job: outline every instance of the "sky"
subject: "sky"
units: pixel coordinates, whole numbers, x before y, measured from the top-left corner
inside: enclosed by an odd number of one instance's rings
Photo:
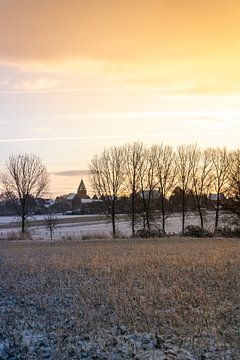
[[[196,142],[203,147],[218,146],[238,147],[240,131],[240,0],[42,0],[0,0],[0,169],[4,169],[4,165],[9,155],[21,152],[33,153],[40,156],[51,175],[51,192],[53,196],[76,191],[81,178],[87,179],[87,167],[94,154],[102,151],[105,147],[139,140],[147,144],[166,143],[174,146]]]

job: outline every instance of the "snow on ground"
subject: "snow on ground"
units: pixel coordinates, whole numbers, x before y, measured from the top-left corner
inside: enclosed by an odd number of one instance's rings
[[[79,215],[73,216],[57,214],[59,222],[54,232],[54,239],[57,240],[57,239],[73,237],[80,238],[90,236],[106,237],[111,235],[112,227],[110,219],[106,221],[101,219],[97,220],[89,221],[90,215]],[[9,225],[9,227],[2,228],[0,231],[0,238],[5,238],[10,233],[14,233],[19,231],[20,225],[17,227],[10,226],[20,220],[14,216],[2,216],[0,219],[0,225]],[[177,233],[181,232],[181,213],[176,213],[167,219],[166,224],[166,233]],[[49,239],[49,230],[43,225],[39,225],[37,226],[30,226],[28,228],[32,235],[33,239]],[[130,221],[122,220],[118,220],[116,227],[118,233],[123,236],[131,236],[131,225]],[[186,217],[186,226],[191,225],[200,225],[199,217],[193,213],[188,213]],[[214,213],[209,213],[205,221],[205,225],[209,230],[213,230],[214,224]],[[42,221],[47,216],[41,215],[36,215],[31,218],[31,221]],[[70,219],[71,223],[61,223],[61,219]],[[141,223],[136,226],[137,230],[143,227]],[[156,226],[160,227],[160,221]],[[92,217],[96,217],[96,215],[92,215]],[[81,222],[79,222],[79,218],[81,218]],[[85,217],[87,221],[83,221]]]
[[[1,225],[6,224],[14,223],[19,221],[19,217],[15,216],[0,216],[0,223]],[[67,219],[72,218],[77,219],[86,217],[86,215],[76,215],[72,216],[70,215],[56,214],[56,217],[59,219]],[[32,221],[39,220],[37,221],[44,220],[46,217],[46,215],[33,215],[35,216],[31,216],[31,221]],[[87,217],[94,217],[97,215],[87,215]],[[97,216],[102,216],[100,215],[99,215]]]

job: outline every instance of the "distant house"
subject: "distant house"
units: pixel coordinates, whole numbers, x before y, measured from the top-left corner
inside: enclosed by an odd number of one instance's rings
[[[44,206],[45,208],[49,208],[55,204],[55,200],[51,199],[45,199],[44,202]]]
[[[215,194],[210,194],[209,196],[209,200],[213,202],[217,202],[218,198],[218,194],[213,193]],[[222,193],[219,195],[219,200],[222,201],[226,199],[225,195]]]
[[[71,193],[65,196],[66,201],[73,201],[74,197],[75,199],[76,194],[75,193]]]
[[[145,199],[149,199],[151,193],[151,200],[158,200],[160,198],[160,194],[159,190],[153,189],[155,190],[151,190],[147,190],[147,189],[142,192],[141,190],[139,193],[140,197],[142,198],[144,197]]]

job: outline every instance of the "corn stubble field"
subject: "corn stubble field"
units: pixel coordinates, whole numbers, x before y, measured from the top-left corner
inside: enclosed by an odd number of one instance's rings
[[[240,309],[239,305],[240,283],[240,241],[232,239],[206,239],[202,240],[174,238],[157,240],[129,240],[73,241],[49,243],[17,242],[0,242],[0,249],[0,359],[167,359],[240,359]]]

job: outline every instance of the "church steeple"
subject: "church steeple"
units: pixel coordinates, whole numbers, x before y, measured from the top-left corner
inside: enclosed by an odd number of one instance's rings
[[[82,198],[87,196],[87,190],[83,180],[81,179],[80,185],[79,185],[78,189],[77,194]]]

